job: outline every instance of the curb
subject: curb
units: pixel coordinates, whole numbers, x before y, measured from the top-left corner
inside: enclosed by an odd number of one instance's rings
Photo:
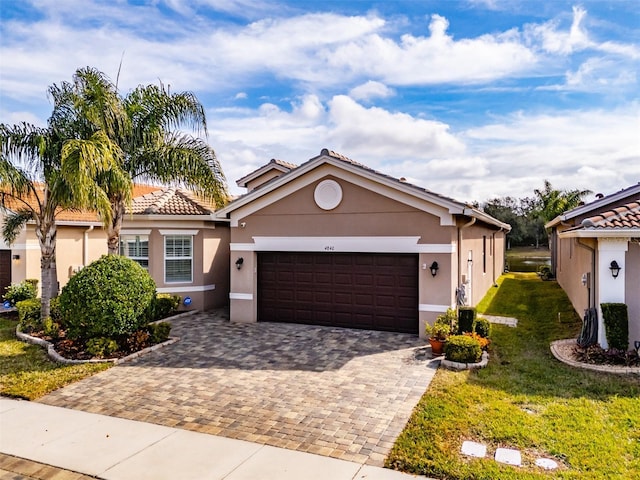
[[[444,359],[441,360],[441,365],[447,368],[455,370],[466,370],[483,368],[487,366],[489,358],[488,352],[483,352],[481,361],[476,363],[466,363],[456,362]]]
[[[17,325],[16,332],[17,338],[24,342],[41,346],[45,348],[49,357],[54,361],[59,363],[66,364],[104,363],[112,363],[116,365],[130,361],[141,356],[172,344],[178,342],[180,337],[173,337],[166,341],[149,347],[121,358],[109,359],[97,359],[81,360],[69,359],[62,356],[56,351],[53,344],[40,338],[31,336],[20,331]]]
[[[640,375],[640,367],[631,367],[612,365],[598,365],[579,362],[562,355],[558,347],[570,344],[576,345],[576,339],[566,339],[554,341],[550,345],[550,350],[554,357],[559,361],[573,367],[604,373],[623,374],[631,374]]]

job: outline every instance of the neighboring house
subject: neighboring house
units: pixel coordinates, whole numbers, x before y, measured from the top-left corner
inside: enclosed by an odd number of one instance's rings
[[[135,185],[131,212],[124,217],[120,240],[120,253],[133,259],[147,269],[156,283],[158,292],[172,293],[191,298],[190,308],[205,309],[222,306],[228,304],[229,274],[229,223],[213,217],[214,208],[183,190],[153,186]],[[56,254],[57,274],[60,287],[64,286],[75,272],[107,252],[106,235],[95,212],[61,211],[57,217],[57,235]],[[33,223],[28,223],[11,247],[3,242],[0,246],[0,277],[8,277],[13,284],[28,278],[40,278],[40,250]]]
[[[509,226],[470,206],[380,173],[325,148],[321,154],[298,167],[275,159],[237,182],[250,191],[215,213],[217,218],[231,221],[231,273],[230,308],[231,322],[277,321],[406,332],[424,335],[425,322],[433,322],[437,316],[456,303],[458,294],[464,290],[465,304],[475,305],[503,272],[505,239]]]
[[[626,303],[628,307],[630,346],[640,338],[640,183],[610,195],[602,197],[590,203],[566,212],[545,225],[550,231],[550,239],[552,254],[552,268],[558,281],[569,297],[576,311],[581,315],[589,308],[596,308],[598,315],[598,342],[606,349],[607,345],[600,304],[613,302]]]

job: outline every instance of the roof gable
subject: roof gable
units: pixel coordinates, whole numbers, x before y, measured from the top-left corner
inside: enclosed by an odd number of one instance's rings
[[[279,176],[292,170],[298,167],[297,165],[276,159],[271,159],[268,163],[260,167],[247,175],[236,181],[236,184],[240,187],[247,188],[252,183],[257,183],[259,184],[253,187],[256,188],[262,185],[259,181],[260,178],[272,174]],[[264,183],[274,177],[271,175]]]
[[[338,153],[322,148],[320,155],[315,157],[264,185],[260,189],[252,191],[236,199],[215,214],[221,218],[231,217],[231,213],[241,210],[244,215],[252,213],[277,200],[285,197],[303,185],[307,185],[329,174],[363,186],[416,208],[438,216],[442,225],[455,225],[454,215],[463,215],[475,218],[508,231],[511,227],[470,206],[379,172]],[[232,227],[238,221],[232,218]],[[322,170],[326,166],[331,170]]]

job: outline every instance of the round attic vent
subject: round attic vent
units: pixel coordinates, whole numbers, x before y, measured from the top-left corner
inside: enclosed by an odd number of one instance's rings
[[[314,199],[316,204],[323,210],[331,210],[338,206],[342,199],[342,190],[339,184],[333,180],[324,180],[317,185],[314,192]]]

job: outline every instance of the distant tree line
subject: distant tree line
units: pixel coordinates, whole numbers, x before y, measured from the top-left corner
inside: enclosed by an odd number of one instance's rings
[[[548,222],[564,212],[579,206],[583,201],[584,197],[592,193],[590,190],[564,190],[554,189],[549,181],[545,179],[543,189],[535,189],[533,197],[516,198],[508,196],[491,199],[482,205],[484,212],[507,224],[511,225],[512,229],[508,236],[508,248],[515,246],[538,246],[548,243],[548,236],[544,226]]]

